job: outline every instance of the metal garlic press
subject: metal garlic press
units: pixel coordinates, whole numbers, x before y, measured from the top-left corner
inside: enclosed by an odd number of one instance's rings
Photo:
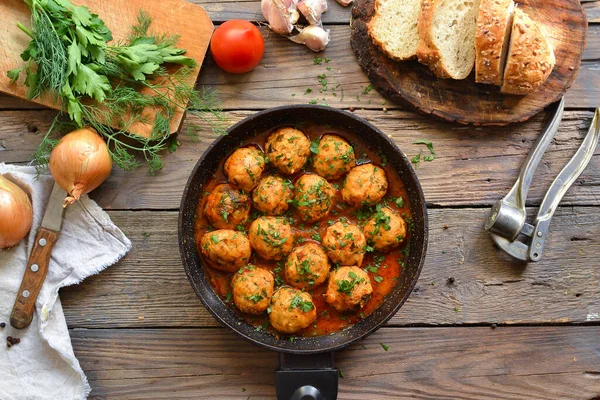
[[[587,166],[593,155],[600,137],[600,108],[596,109],[589,131],[576,153],[558,175],[551,185],[544,198],[539,209],[537,216],[532,224],[526,223],[526,198],[536,169],[546,150],[557,132],[564,111],[564,98],[550,106],[553,115],[548,121],[543,134],[537,139],[520,172],[518,179],[507,195],[493,206],[489,217],[484,227],[490,234],[494,242],[503,250],[515,258],[525,261],[539,261],[542,257],[544,245],[552,217],[565,193]],[[521,241],[520,235],[524,236],[527,240]]]

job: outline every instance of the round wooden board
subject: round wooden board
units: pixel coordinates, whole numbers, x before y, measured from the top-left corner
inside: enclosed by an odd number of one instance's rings
[[[376,89],[391,101],[404,104],[408,103],[424,113],[434,115],[445,120],[477,125],[505,125],[526,120],[540,111],[549,104],[560,99],[570,87],[578,72],[585,47],[587,31],[587,19],[578,0],[520,0],[518,7],[527,12],[534,20],[543,23],[554,47],[556,66],[547,81],[532,94],[525,96],[507,95],[500,93],[499,88],[491,85],[475,84],[474,71],[465,80],[439,79],[425,66],[414,60],[399,62],[394,61],[385,56],[372,42],[368,34],[366,25],[373,16],[375,0],[356,0],[352,12],[353,18],[352,23],[351,44],[359,63]]]

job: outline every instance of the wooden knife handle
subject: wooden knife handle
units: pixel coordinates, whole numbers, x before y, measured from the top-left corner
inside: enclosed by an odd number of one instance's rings
[[[33,318],[33,314],[35,309],[35,303],[47,274],[51,253],[54,246],[58,239],[59,233],[40,227],[37,233],[33,248],[30,256],[27,265],[23,278],[12,312],[10,320],[12,326],[17,329],[23,329],[29,326]]]

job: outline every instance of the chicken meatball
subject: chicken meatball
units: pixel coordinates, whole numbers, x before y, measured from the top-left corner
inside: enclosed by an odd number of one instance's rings
[[[244,265],[248,263],[251,253],[251,248],[250,243],[247,237],[244,233],[227,229],[223,229],[205,233],[200,242],[202,256],[206,258],[211,266],[219,270],[227,272],[234,272]]]
[[[304,174],[295,182],[295,189],[294,204],[296,207],[300,218],[306,222],[315,222],[327,216],[335,204],[336,189],[323,178],[315,174]]]
[[[371,243],[375,250],[382,251],[388,251],[400,245],[406,237],[407,231],[406,223],[399,213],[388,207],[381,207],[367,222],[364,228],[365,235],[369,243]]]
[[[262,257],[269,260],[280,260],[288,254],[289,254],[293,246],[293,237],[292,230],[289,223],[285,218],[277,217],[259,217],[251,223],[249,230],[249,238],[252,248]]]
[[[261,179],[254,191],[252,197],[253,204],[256,209],[261,212],[270,215],[280,215],[286,212],[289,206],[289,201],[291,201],[294,195],[293,189],[293,185],[290,181],[275,175],[270,175]]]
[[[334,263],[338,263],[343,266],[354,265],[360,267],[362,263],[366,249],[366,240],[364,235],[361,231],[359,227],[351,223],[339,221],[328,227],[323,237],[322,243],[326,250],[328,255]]]
[[[263,313],[268,307],[274,291],[274,277],[272,273],[266,269],[249,265],[240,269],[232,278],[232,291],[234,303],[239,310],[245,313],[253,314],[257,315]]]
[[[388,182],[385,173],[383,169],[371,163],[367,163],[353,168],[347,175],[343,183],[341,191],[342,197],[344,201],[353,206],[357,207],[365,205],[370,206],[374,205],[383,199],[388,189]]]
[[[317,316],[317,311],[310,294],[290,287],[282,287],[273,294],[271,301],[269,319],[272,326],[279,332],[286,334],[292,334],[307,327],[315,321]]]
[[[296,288],[303,289],[315,287],[320,285],[326,281],[329,275],[330,265],[327,255],[320,245],[313,243],[309,243],[303,246],[295,248],[288,256],[285,266],[285,276],[288,283]]]
[[[373,289],[368,274],[360,268],[353,266],[350,267],[346,266],[338,269],[330,274],[327,290],[325,296],[325,301],[333,306],[338,312],[350,311],[363,308],[373,291]]]
[[[340,178],[344,175],[356,165],[354,149],[348,142],[336,135],[327,134],[320,138],[317,154],[313,155],[313,166],[316,173],[329,180],[336,180]]]
[[[265,168],[265,160],[263,152],[259,148],[252,146],[237,149],[228,157],[224,165],[224,172],[230,182],[237,187],[249,193],[254,188]]]
[[[205,207],[205,214],[210,224],[214,227],[220,229],[233,229],[238,225],[243,224],[248,220],[250,213],[250,200],[248,196],[236,188],[228,184],[218,184],[209,195]]]
[[[275,166],[282,174],[287,175],[293,174],[301,169],[306,162],[310,154],[310,141],[303,132],[294,128],[286,127],[288,128],[281,128],[269,136],[266,145],[266,153],[271,164]]]

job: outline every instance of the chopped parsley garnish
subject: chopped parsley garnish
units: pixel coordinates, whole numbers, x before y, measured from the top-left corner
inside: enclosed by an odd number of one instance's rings
[[[327,78],[326,74],[322,74],[317,77],[319,82],[322,86],[321,90],[319,91],[322,93],[328,90],[326,76]]]
[[[411,163],[416,164],[418,164],[421,160],[421,155],[420,153],[411,158]]]
[[[311,237],[312,239],[320,242],[322,240],[320,235],[318,232],[314,234]]]
[[[315,154],[319,154],[319,145],[320,141],[317,137],[317,139],[313,140],[310,145],[310,151]]]
[[[313,64],[316,65],[321,65],[323,61],[324,60],[320,57],[315,56],[313,60]]]
[[[374,88],[372,84],[371,84],[366,87],[365,88],[362,93],[364,95],[368,95]]]
[[[346,294],[350,294],[356,285],[365,282],[365,278],[360,278],[351,270],[348,274],[349,280],[344,279],[336,281],[338,288],[338,292]]]
[[[312,88],[307,88],[304,93],[305,95],[310,93],[312,92]]]
[[[289,307],[290,312],[293,308],[297,308],[304,312],[308,312],[312,310],[314,308],[314,304],[312,302],[307,300],[303,300],[301,296],[297,293],[292,300]]]
[[[219,242],[219,240],[217,236],[213,234],[213,235],[210,236],[211,241],[215,244],[218,244]]]
[[[247,299],[255,303],[255,304],[259,302],[265,298],[260,294],[256,293],[254,294],[246,297]]]
[[[227,303],[229,303],[232,297],[232,292],[230,291],[226,294],[225,301]]]
[[[329,63],[332,59],[328,57],[326,57],[325,60],[326,63]]]
[[[384,278],[378,275],[376,275],[375,274],[374,279],[377,283],[381,283],[384,279]]]
[[[380,343],[381,347],[386,351],[390,350],[389,349],[389,348],[386,344],[382,343]]]

